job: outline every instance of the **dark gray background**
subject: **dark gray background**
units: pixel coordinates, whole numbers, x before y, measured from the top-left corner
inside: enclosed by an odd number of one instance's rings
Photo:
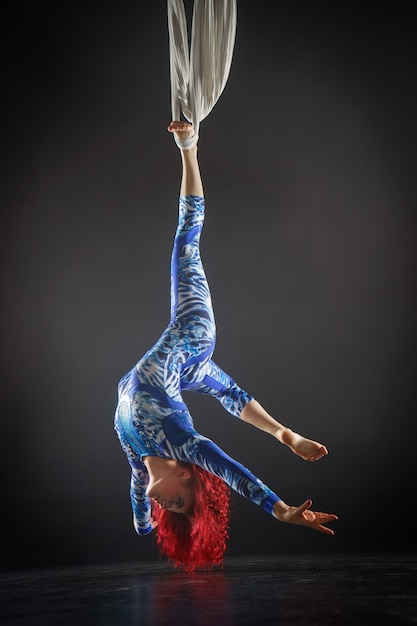
[[[245,499],[235,496],[229,554],[406,550],[417,547],[411,510],[415,492],[415,283],[416,31],[408,3],[383,4],[371,13],[372,3],[330,3],[239,0],[237,40],[230,78],[220,101],[201,127],[200,158],[207,200],[207,216],[202,248],[219,327],[215,360],[280,420],[328,445],[330,456],[314,465],[302,462],[269,437],[228,415],[213,399],[186,396],[198,429],[255,472],[290,505],[311,497],[315,508],[340,515],[335,538],[280,524]],[[180,169],[178,150],[165,129],[170,120],[168,45],[165,1],[122,2],[109,6],[84,3],[63,5],[21,4],[7,24],[8,40],[5,53],[4,174],[1,239],[3,315],[2,338],[2,566],[14,568],[157,558],[153,537],[138,538],[133,530],[129,498],[129,467],[112,428],[118,380],[157,339],[169,317],[169,257],[176,219]]]

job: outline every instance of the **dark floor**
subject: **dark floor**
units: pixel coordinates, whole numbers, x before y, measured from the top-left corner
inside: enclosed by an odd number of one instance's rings
[[[2,574],[0,578],[1,592],[0,624],[52,626],[91,626],[169,624],[230,626],[236,624],[308,624],[312,625],[367,624],[389,625],[417,624],[417,555],[384,554],[368,555],[265,557],[229,558],[222,571],[189,574],[175,570],[162,562],[114,565],[31,572]]]

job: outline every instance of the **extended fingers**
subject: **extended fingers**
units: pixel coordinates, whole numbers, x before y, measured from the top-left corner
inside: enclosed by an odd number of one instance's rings
[[[323,525],[336,520],[339,518],[336,515],[319,512],[315,512],[315,521],[313,524],[313,528],[325,534],[334,535],[334,531],[326,526]]]
[[[330,514],[319,512],[314,512],[317,520],[321,523],[329,523],[327,522],[338,520],[338,517],[334,514]]]
[[[339,518],[334,514],[330,514],[319,512],[309,510],[313,502],[308,498],[297,510],[297,512],[301,519],[300,518],[301,523],[315,530],[325,534],[334,535],[334,531],[326,526],[323,525],[336,520]]]
[[[334,531],[331,529],[327,527],[320,524],[316,524],[314,527],[314,529],[325,534],[332,535],[334,535]]]

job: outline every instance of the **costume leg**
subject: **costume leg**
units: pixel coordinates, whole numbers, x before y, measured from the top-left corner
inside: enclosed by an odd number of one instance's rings
[[[176,328],[180,338],[180,343],[190,352],[189,356],[199,360],[209,358],[214,348],[215,334],[215,324],[210,293],[200,254],[199,244],[204,218],[204,198],[200,196],[182,196],[179,200],[179,220],[174,242],[174,246],[171,261],[171,317],[170,324],[171,328]],[[187,365],[191,364],[187,357]]]
[[[178,347],[185,352],[181,369],[193,363],[200,363],[210,357],[214,349],[215,333],[215,324],[209,288],[201,260],[199,245],[204,219],[204,194],[197,154],[197,145],[188,150],[181,150],[182,168],[182,175],[179,205],[179,218],[171,261],[171,313],[170,328],[177,333]],[[172,122],[169,128],[173,132],[180,131],[181,122]],[[185,124],[184,135],[193,131],[189,124]]]

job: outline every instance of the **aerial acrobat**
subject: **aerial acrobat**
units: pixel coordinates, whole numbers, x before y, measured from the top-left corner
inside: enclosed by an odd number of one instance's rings
[[[209,288],[200,256],[199,242],[204,220],[205,201],[197,154],[199,123],[213,107],[224,88],[229,73],[236,26],[236,0],[195,0],[190,69],[183,0],[167,0],[170,35],[172,106],[173,120],[168,127],[181,151],[182,175],[179,202],[179,216],[171,260],[171,317],[168,325],[157,342],[120,381],[114,427],[131,467],[131,497],[135,528],[138,534],[148,534],[155,528],[160,551],[177,565],[192,570],[198,567],[210,568],[223,562],[228,535],[229,513],[229,487],[246,497],[282,522],[306,526],[323,533],[334,534],[327,524],[337,519],[337,515],[311,511],[311,499],[298,506],[289,506],[248,469],[225,453],[214,442],[198,433],[182,395],[183,390],[214,396],[229,413],[272,435],[305,461],[317,461],[328,453],[324,445],[300,435],[277,421],[212,360],[216,330]],[[180,108],[189,121],[180,121]],[[220,55],[219,42],[227,42]]]

